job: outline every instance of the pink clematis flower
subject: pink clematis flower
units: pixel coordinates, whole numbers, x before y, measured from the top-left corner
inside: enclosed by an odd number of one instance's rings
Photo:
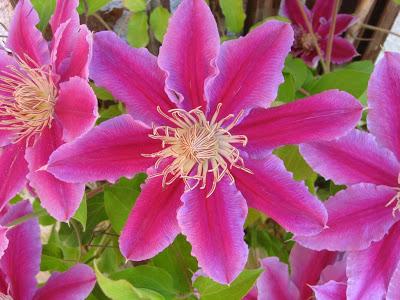
[[[317,250],[326,249],[334,251],[349,251],[347,273],[349,278],[347,293],[348,299],[400,299],[400,291],[398,287],[400,272],[400,227],[398,211],[400,207],[400,102],[400,54],[387,52],[384,57],[378,64],[370,79],[368,92],[369,102],[368,126],[370,133],[354,130],[350,134],[335,141],[311,143],[301,146],[301,152],[309,163],[323,176],[339,184],[349,185],[347,189],[330,198],[325,204],[329,214],[328,228],[313,237],[297,237],[296,240],[306,246]]]
[[[346,300],[346,257],[342,254],[337,252],[321,251],[315,251],[308,249],[296,244],[290,253],[289,262],[291,269],[291,273],[289,276],[288,266],[280,261],[277,257],[269,257],[261,260],[261,267],[265,270],[258,279],[256,285],[243,300],[250,300],[276,299],[283,300],[307,300],[312,299],[315,294],[317,300]]]
[[[98,180],[115,181],[122,176],[131,177],[138,172],[146,172],[150,175],[131,213],[120,238],[120,250],[129,260],[143,260],[151,258],[172,243],[179,232],[185,234],[204,272],[219,283],[229,283],[241,272],[247,260],[248,250],[243,238],[243,227],[249,205],[263,211],[276,220],[286,229],[297,234],[316,234],[325,226],[327,216],[322,204],[309,194],[304,185],[293,180],[279,159],[270,152],[280,145],[335,138],[348,132],[360,117],[361,105],[347,93],[331,91],[283,106],[267,109],[276,96],[278,87],[283,80],[281,71],[293,39],[291,26],[281,22],[269,22],[254,30],[245,37],[220,44],[217,27],[210,9],[203,0],[184,0],[171,19],[158,60],[145,49],[135,49],[130,47],[113,33],[103,32],[95,35],[93,61],[91,67],[91,76],[97,84],[110,90],[116,98],[125,103],[129,113],[104,122],[75,141],[62,146],[51,156],[46,169],[60,179],[70,182],[84,182]]]
[[[76,10],[78,0],[65,1],[58,0],[55,12],[50,22],[53,38],[50,43],[46,42],[36,27],[39,19],[29,0],[20,0],[15,9],[14,17],[10,26],[8,39],[6,45],[11,55],[0,49],[0,147],[0,192],[0,209],[26,185],[27,180],[41,200],[42,205],[54,217],[62,221],[68,220],[78,208],[84,192],[84,184],[74,184],[62,182],[49,173],[38,169],[46,163],[51,153],[60,145],[75,138],[90,129],[94,124],[97,117],[97,100],[88,83],[88,66],[91,55],[92,36],[85,25],[79,26],[79,16]]]
[[[292,25],[295,33],[295,42],[292,48],[292,52],[295,56],[300,57],[311,67],[315,67],[320,59],[313,41],[313,35],[309,30],[302,14],[297,0],[285,0],[283,9],[286,16],[292,21]],[[303,8],[313,29],[314,34],[316,35],[318,44],[325,59],[328,42],[329,31],[332,23],[332,13],[334,9],[334,0],[317,0],[311,12],[304,4]],[[337,17],[332,48],[331,61],[336,64],[342,64],[349,61],[358,54],[353,45],[349,41],[339,36],[355,23],[356,18],[348,14],[338,14]]]
[[[77,264],[64,273],[53,273],[44,286],[38,289],[35,277],[40,270],[41,247],[40,232],[39,224],[37,219],[32,219],[7,230],[6,234],[7,240],[1,239],[2,242],[7,241],[8,246],[0,259],[0,299],[9,300],[48,300],[57,299],[80,300],[86,299],[94,287],[96,280],[95,274],[91,268],[82,264]],[[32,207],[29,201],[22,201],[12,206],[5,206],[0,217],[0,223],[3,227],[14,220],[32,212]]]

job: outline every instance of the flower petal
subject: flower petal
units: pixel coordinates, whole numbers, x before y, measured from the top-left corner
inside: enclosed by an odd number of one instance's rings
[[[71,21],[76,25],[74,26],[79,25],[79,16],[76,10],[79,4],[79,0],[71,0],[67,1],[63,0],[57,0],[55,10],[49,22],[51,26],[53,34],[55,34],[59,26],[63,23],[71,19]]]
[[[301,145],[300,150],[305,159],[311,167],[326,179],[332,179],[335,183],[347,185],[361,183],[372,183],[378,185],[397,186],[398,176],[400,169],[400,165],[395,156],[389,151],[379,146],[371,134],[358,130],[353,130],[347,135],[336,140],[325,142],[319,142]]]
[[[384,58],[377,64],[369,82],[368,93],[368,101],[369,111],[367,119],[370,132],[376,136],[379,143],[386,147],[394,153],[400,162],[400,53],[386,52]]]
[[[204,89],[209,79],[218,73],[215,62],[220,46],[220,40],[216,23],[212,13],[205,1],[191,0],[185,0],[179,6],[170,20],[169,24],[159,56],[158,61],[159,66],[167,73],[166,90],[171,99],[176,99],[175,102],[182,102],[182,106],[186,109],[190,110],[199,106],[206,108],[206,100],[204,94]],[[182,32],[182,28],[185,28],[185,32]]]
[[[344,32],[357,21],[357,18],[349,14],[338,14],[336,20],[335,32],[334,33],[335,35],[339,35],[343,33]],[[318,34],[323,37],[327,37],[329,33],[332,22],[330,21],[321,25],[318,30]]]
[[[164,90],[165,76],[164,72],[158,67],[156,57],[149,53],[147,49],[141,49],[131,48],[127,43],[123,41],[111,31],[96,33],[94,40],[93,58],[90,67],[90,76],[95,82],[97,86],[103,87],[110,91],[115,98],[123,102],[127,107],[128,112],[135,118],[144,121],[149,125],[153,122],[164,124],[166,120],[155,110],[159,105],[164,112],[176,107],[168,98]]]
[[[52,127],[44,130],[39,138],[33,146],[27,149],[25,157],[29,164],[29,171],[28,178],[30,182],[30,186],[33,187],[40,200],[43,207],[55,218],[60,221],[66,221],[73,216],[75,212],[78,208],[83,197],[85,186],[84,184],[73,184],[61,181],[56,178],[50,173],[43,170],[39,170],[42,166],[46,164],[53,151],[63,144],[62,138],[62,131],[60,126],[53,122]]]
[[[346,283],[342,282],[337,282],[332,280],[324,284],[313,286],[312,288],[315,294],[316,299],[321,300],[346,300],[346,287],[347,289]]]
[[[123,255],[129,260],[139,261],[151,258],[160,252],[171,244],[180,231],[176,216],[178,208],[182,206],[181,197],[184,191],[184,186],[180,179],[176,180],[173,184],[164,189],[162,186],[162,176],[154,178],[148,179],[129,216],[121,235],[120,240],[120,248]]]
[[[89,266],[82,264],[77,264],[64,273],[54,272],[45,285],[37,291],[33,299],[34,300],[64,299],[73,300],[80,300],[85,299],[90,294],[96,283],[96,277],[93,271]]]
[[[316,1],[312,9],[313,19],[313,25],[316,29],[320,24],[324,24],[332,18],[332,13],[334,9],[335,1],[329,0],[316,0]]]
[[[298,244],[295,244],[291,251],[289,259],[291,267],[291,278],[298,288],[300,296],[300,299],[310,299],[314,295],[310,286],[318,283],[320,279],[321,273],[327,266],[333,264],[337,257],[337,252],[321,251],[315,251],[305,248]]]
[[[358,101],[348,93],[332,90],[284,105],[267,109],[255,109],[238,125],[231,130],[232,134],[246,135],[249,141],[245,149],[251,156],[263,155],[276,147],[288,144],[295,144],[325,140],[331,140],[344,135],[354,128],[361,116],[362,107]]]
[[[139,172],[143,172],[156,162],[152,159],[143,157],[142,154],[146,154],[158,152],[161,148],[160,142],[149,138],[147,135],[151,133],[151,129],[139,121],[135,121],[130,115],[122,115],[104,122],[73,142],[63,145],[51,155],[46,169],[59,179],[69,182],[86,182],[100,180],[107,180],[113,182],[124,176],[130,177]]]
[[[398,262],[398,264],[390,280],[387,292],[386,299],[387,300],[396,300],[400,298],[400,262]]]
[[[88,79],[89,71],[89,64],[92,56],[93,40],[92,34],[86,26],[84,25],[79,26],[73,23],[71,19],[60,25],[54,36],[51,57],[53,66],[55,67],[55,71],[60,77],[61,82],[66,81],[73,76],[77,76]]]
[[[27,164],[24,157],[25,151],[25,141],[23,141],[18,143],[9,145],[0,150],[0,209],[23,188],[26,183],[26,176],[28,172]]]
[[[97,107],[97,99],[95,94],[86,80],[79,77],[73,77],[67,82],[61,84],[56,104],[55,111],[57,119],[61,122],[63,129],[63,141],[71,141],[83,134],[93,127],[98,116]]]
[[[6,227],[0,226],[0,258],[4,255],[5,251],[7,248],[9,244],[9,241],[7,237],[8,227]]]
[[[198,259],[199,265],[207,275],[216,281],[222,284],[229,284],[236,278],[243,269],[246,263],[248,254],[248,249],[244,239],[244,234],[243,227],[247,213],[247,207],[246,202],[241,193],[236,189],[235,185],[230,184],[229,179],[225,176],[217,185],[216,189],[212,195],[206,198],[207,190],[197,188],[182,195],[183,206],[178,211],[178,221],[183,234],[186,235],[187,239],[192,245],[192,254]]]
[[[307,28],[306,23],[302,15],[301,10],[298,5],[298,0],[285,0],[284,2],[283,11],[284,15],[288,17],[295,25],[298,25],[305,29]],[[304,5],[303,4],[303,8],[310,21],[311,21],[311,13],[309,9]]]
[[[298,290],[295,284],[290,279],[287,265],[279,261],[279,259],[275,257],[264,258],[261,262],[264,271],[257,281],[258,299],[270,299],[289,300],[293,300],[300,299]]]
[[[282,71],[285,59],[290,50],[293,40],[293,31],[290,25],[284,22],[270,21],[258,27],[242,38],[225,42],[222,46],[220,53],[217,59],[217,65],[220,71],[217,77],[211,80],[206,91],[207,98],[210,102],[211,113],[218,103],[222,103],[221,116],[225,116],[229,114],[236,114],[243,110],[247,111],[255,107],[268,107],[276,98],[279,86],[283,81]]]
[[[341,260],[337,260],[334,264],[330,265],[327,266],[321,273],[320,279],[319,282],[321,284],[326,283],[331,280],[338,282],[347,282],[346,268],[346,264],[347,256],[338,253],[338,259],[342,259]]]
[[[327,201],[326,206],[329,217],[327,228],[315,236],[310,236],[304,237],[298,236],[294,239],[304,246],[312,249],[319,250],[326,249],[332,251],[351,251],[364,249],[370,246],[371,242],[381,240],[398,218],[394,218],[392,214],[392,207],[386,207],[386,204],[395,196],[396,191],[391,188],[369,184],[359,184],[348,187],[347,190],[341,191]]]
[[[26,55],[27,56],[40,66],[49,62],[50,55],[47,43],[43,37],[42,34],[36,27],[39,22],[39,18],[30,1],[31,0],[20,0],[16,6],[9,30],[8,34],[7,47],[13,51],[17,55],[29,63],[29,60],[26,60]]]
[[[354,46],[354,45],[347,40],[341,37],[335,37],[333,41],[331,59],[332,63],[337,64],[342,64],[351,61],[355,56],[359,55]],[[322,42],[321,40],[321,47],[324,52],[326,52],[327,45],[328,41],[327,40],[323,40]]]
[[[36,288],[36,281],[35,277],[40,269],[40,262],[42,249],[41,245],[39,224],[37,219],[30,219],[12,228],[6,233],[9,240],[9,245],[0,261],[0,267],[6,276],[10,289],[10,295],[14,299],[32,299]],[[2,225],[7,224],[14,220],[30,213],[32,213],[33,209],[29,201],[25,200],[13,205],[2,219]]]
[[[245,166],[255,174],[250,174],[234,168],[232,171],[237,186],[247,200],[248,205],[261,211],[272,218],[287,230],[297,234],[308,235],[315,234],[321,231],[327,222],[327,214],[323,204],[310,194],[304,184],[294,181],[292,174],[288,173],[285,168],[282,161],[273,155],[269,155],[265,159],[261,160],[245,159]]]
[[[396,268],[400,260],[400,222],[392,227],[387,236],[379,242],[373,244],[365,250],[356,252],[349,253],[347,263],[348,286],[347,293],[348,300],[369,299],[384,299],[388,288],[389,283],[396,270]]]

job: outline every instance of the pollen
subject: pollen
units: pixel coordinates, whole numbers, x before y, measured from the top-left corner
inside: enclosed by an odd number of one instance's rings
[[[57,93],[57,89],[54,83],[48,66],[39,67],[34,61],[28,58],[24,62],[21,58],[17,58],[17,64],[8,66],[7,69],[0,72],[0,130],[11,130],[15,132],[15,136],[13,143],[26,139],[26,143],[37,134],[40,134],[44,128],[50,127],[54,114],[54,109]]]
[[[226,174],[234,184],[234,177],[231,172],[232,168],[236,168],[244,171],[248,173],[253,173],[244,166],[244,161],[240,155],[240,151],[233,145],[238,145],[246,146],[247,142],[247,137],[243,135],[233,135],[229,132],[239,121],[244,112],[242,110],[236,117],[231,114],[223,118],[218,120],[221,104],[218,104],[217,109],[209,121],[199,107],[190,111],[186,111],[182,109],[173,109],[168,111],[169,114],[164,113],[159,106],[156,110],[175,126],[153,126],[153,132],[148,136],[153,139],[160,140],[162,144],[162,150],[158,152],[150,154],[141,154],[146,157],[158,158],[155,164],[155,168],[159,169],[163,160],[168,161],[162,171],[150,177],[163,176],[162,185],[164,187],[171,184],[178,179],[182,179],[185,185],[185,191],[191,191],[200,185],[200,189],[205,189],[207,184],[207,178],[212,178],[212,182],[211,187],[207,195],[208,198],[215,190],[217,184]],[[226,124],[230,119],[230,123]]]
[[[399,187],[394,187],[393,189],[398,192],[397,193],[386,205],[386,208],[394,203],[396,203],[396,205],[394,206],[392,214],[393,214],[393,217],[395,217],[397,211],[399,211],[400,213],[400,189]],[[400,187],[400,173],[398,177],[398,183]]]

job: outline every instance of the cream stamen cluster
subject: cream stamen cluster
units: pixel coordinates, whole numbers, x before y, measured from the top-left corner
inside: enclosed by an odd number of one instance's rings
[[[0,130],[13,130],[16,134],[16,138],[12,141],[15,143],[25,139],[27,143],[31,137],[40,132],[45,128],[51,125],[54,113],[54,109],[57,93],[57,89],[53,81],[48,67],[39,67],[29,58],[25,61],[19,58],[17,60],[18,64],[8,66],[8,70],[0,72]]]
[[[386,204],[386,208],[395,202],[397,202],[394,208],[393,209],[393,214],[394,218],[397,210],[398,211],[400,212],[400,187],[397,187],[395,188],[394,188],[397,192],[397,194]],[[398,182],[399,186],[400,186],[400,173],[398,177]]]
[[[230,170],[233,167],[237,168],[249,173],[252,173],[249,169],[245,168],[243,160],[238,149],[232,144],[242,144],[244,147],[247,143],[247,137],[243,135],[233,135],[228,132],[236,125],[243,114],[243,110],[235,117],[231,114],[217,121],[221,105],[222,104],[218,104],[216,111],[209,122],[201,109],[197,108],[187,112],[182,109],[173,109],[169,111],[170,115],[166,114],[158,107],[157,109],[160,114],[177,127],[165,126],[153,126],[153,133],[149,135],[150,138],[160,140],[162,143],[163,150],[150,154],[142,154],[147,157],[159,158],[154,166],[158,168],[163,160],[170,158],[173,160],[160,172],[152,176],[163,176],[162,186],[169,185],[179,178],[183,180],[187,191],[192,190],[201,184],[200,188],[204,189],[206,185],[208,174],[212,174],[213,179],[211,187],[207,197],[211,195],[214,191],[218,182],[226,175],[234,182],[234,178]],[[224,123],[233,118],[232,122],[225,126]]]

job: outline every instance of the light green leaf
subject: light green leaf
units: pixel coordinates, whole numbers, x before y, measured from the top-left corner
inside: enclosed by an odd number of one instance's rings
[[[87,208],[86,195],[84,195],[84,197],[78,209],[73,217],[76,221],[77,220],[82,226],[84,232],[86,228],[87,216]]]
[[[290,102],[294,100],[295,98],[295,94],[296,90],[295,85],[295,81],[292,75],[290,74],[284,74],[284,80],[285,80],[279,87],[278,94],[276,100],[276,101],[285,102]]]
[[[112,100],[114,99],[111,93],[105,89],[97,86],[93,83],[91,81],[90,85],[95,93],[97,98],[103,100]]]
[[[88,8],[88,15],[92,15],[93,14],[102,8],[110,2],[112,0],[86,0]],[[80,5],[79,3],[78,10],[79,14],[83,14],[85,11],[85,6],[83,0],[80,0]],[[40,0],[43,1],[47,1],[45,0]]]
[[[106,212],[110,220],[112,226],[114,230],[118,233],[120,233],[135,202],[137,197],[140,192],[140,186],[144,181],[147,175],[143,174],[137,174],[134,178],[130,180],[125,178],[121,178],[115,185],[106,187],[104,193],[104,203]]]
[[[113,300],[161,300],[165,299],[163,296],[153,291],[148,290],[144,289],[138,289],[131,285],[128,281],[124,280],[119,280],[115,281],[108,278],[101,274],[95,264],[95,273],[96,271],[97,282],[104,293],[107,296]]]
[[[200,300],[218,300],[222,299],[237,300],[241,300],[249,291],[254,285],[257,279],[263,270],[261,269],[255,269],[253,270],[245,270],[239,275],[237,279],[233,281],[230,285],[222,285],[215,282],[210,279],[211,278],[201,277],[197,278],[194,284],[194,287],[197,288],[200,294]]]
[[[123,2],[125,7],[132,11],[133,12],[141,12],[146,10],[146,0],[124,0]]]
[[[40,23],[37,26],[39,30],[44,31],[46,28],[50,19],[50,18],[54,11],[56,4],[56,0],[32,0],[31,2],[33,6],[38,13],[40,19]]]
[[[118,103],[119,104],[112,105],[106,108],[107,109],[100,108],[100,117],[97,119],[96,124],[99,124],[114,117],[121,115],[124,111],[123,106]]]
[[[153,10],[150,16],[150,25],[151,29],[153,32],[156,39],[162,44],[163,40],[165,34],[167,30],[168,23],[170,16],[170,12],[166,9],[163,7],[159,6]]]
[[[230,32],[237,33],[237,34],[241,32],[243,28],[245,19],[246,17],[243,6],[243,1],[241,0],[221,0],[219,1],[221,9],[225,17],[225,24],[227,28]]]
[[[285,63],[284,73],[288,73],[292,75],[294,80],[296,90],[300,88],[305,82],[307,78],[311,72],[303,60],[297,58],[293,58],[293,57],[289,55],[286,60]]]
[[[127,34],[127,40],[132,46],[137,48],[144,47],[149,43],[148,28],[148,24],[147,20],[148,18],[146,12],[137,12],[139,13],[134,13],[131,17],[128,23]]]

